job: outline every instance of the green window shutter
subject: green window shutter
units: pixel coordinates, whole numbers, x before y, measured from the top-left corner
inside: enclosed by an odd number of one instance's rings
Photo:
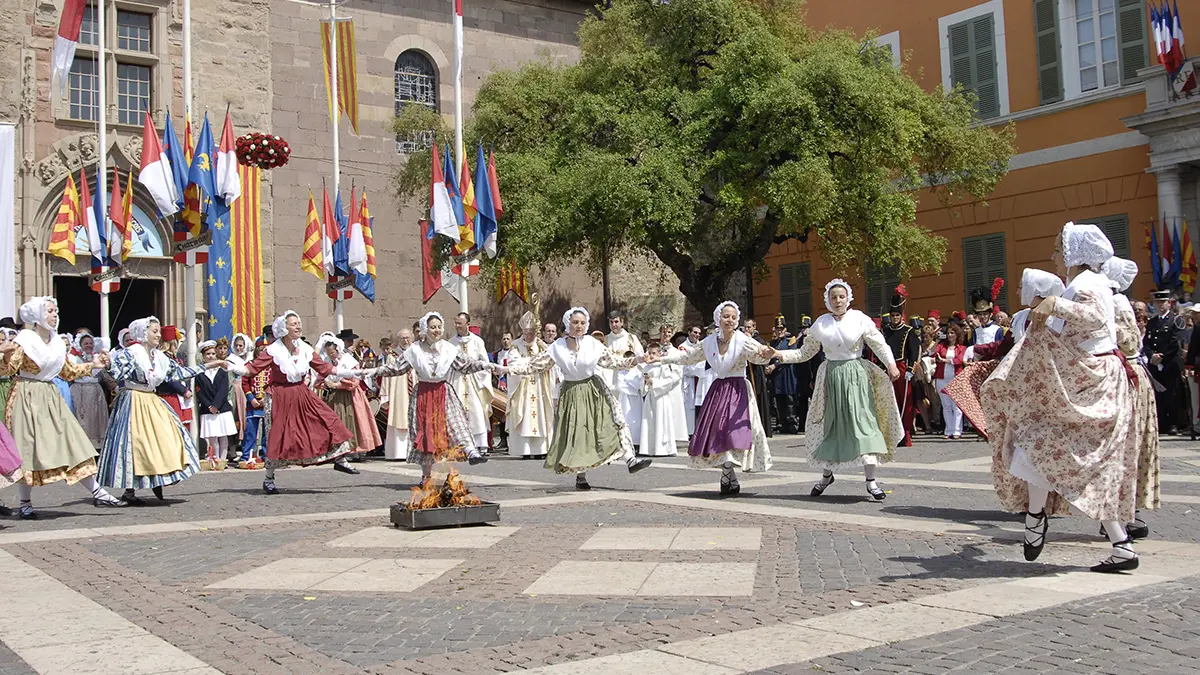
[[[1098,219],[1096,223],[1108,238],[1113,247],[1115,256],[1125,258],[1131,258],[1131,249],[1127,214],[1122,214]]]
[[[1063,96],[1062,73],[1060,63],[1060,48],[1058,32],[1058,23],[1057,0],[1034,0],[1035,35],[1036,39],[1038,60],[1040,103],[1044,105],[1062,100]]]
[[[873,318],[881,316],[884,312],[889,310],[892,291],[899,282],[899,270],[894,264],[886,267],[868,266],[866,270],[866,284],[867,294],[864,311]]]
[[[1123,83],[1136,77],[1138,71],[1148,66],[1147,20],[1145,10],[1145,3],[1141,0],[1118,0],[1118,22],[1117,29],[1118,35],[1121,79]]]
[[[996,277],[1004,278],[1006,282],[995,302],[1003,309],[1010,310],[1008,299],[1009,280],[1007,274],[1005,240],[1003,232],[975,237],[963,238],[962,243],[964,260],[965,308],[970,311],[972,290],[981,287],[990,289]]]
[[[780,313],[784,315],[788,326],[799,325],[799,317],[794,317],[795,309],[796,291],[795,274],[797,265],[793,264],[779,265],[778,271],[780,287]]]
[[[988,14],[953,26],[948,29],[948,39],[950,50],[952,84],[977,94],[976,111],[981,120],[1000,116],[1000,107],[993,16]]]
[[[813,312],[812,297],[811,267],[809,263],[796,264],[795,273],[796,292],[795,299],[795,317],[787,316],[788,322],[793,322],[798,331],[801,316],[807,315],[811,316]],[[790,328],[793,323],[789,323]]]

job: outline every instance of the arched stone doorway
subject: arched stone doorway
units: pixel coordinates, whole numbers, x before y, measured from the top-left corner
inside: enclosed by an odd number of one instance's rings
[[[85,167],[90,190],[95,193],[97,178],[96,134],[81,134],[54,143],[52,154],[38,162],[33,172],[40,182],[34,196],[38,214],[23,238],[23,268],[21,278],[25,295],[52,294],[59,300],[62,331],[86,327],[98,333],[100,329],[100,296],[89,287],[90,262],[86,233],[77,231],[76,265],[46,253],[69,171],[79,184],[81,167]],[[168,222],[159,219],[153,200],[135,178],[132,198],[133,250],[122,272],[121,289],[109,295],[111,335],[135,319],[154,313],[169,324],[182,304],[182,271],[170,256],[171,233]],[[109,149],[109,187],[111,191],[112,165],[120,168],[122,192],[126,187],[130,168],[136,171],[140,164],[141,138],[132,137],[122,144],[115,141]]]

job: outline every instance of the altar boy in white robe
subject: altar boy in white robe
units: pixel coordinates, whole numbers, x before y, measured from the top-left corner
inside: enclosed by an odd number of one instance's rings
[[[491,373],[483,371],[468,374],[464,374],[454,371],[452,382],[464,406],[475,447],[485,454],[490,447],[488,436],[490,428],[490,414],[493,396]],[[461,311],[454,319],[456,334],[449,341],[470,361],[490,362],[484,340],[470,331],[470,315]]]
[[[643,398],[645,394],[644,373],[641,366],[635,366],[627,370],[615,372],[617,383],[617,392],[620,406],[636,448],[641,435],[643,411]],[[625,352],[625,358],[634,358],[633,351]]]
[[[677,455],[676,441],[687,441],[686,434],[679,436],[682,409],[676,405],[674,393],[678,392],[684,369],[680,366],[656,363],[643,366],[643,388],[645,392],[640,433],[639,455],[656,457]],[[657,359],[662,349],[658,343],[650,343],[647,352],[652,359]]]

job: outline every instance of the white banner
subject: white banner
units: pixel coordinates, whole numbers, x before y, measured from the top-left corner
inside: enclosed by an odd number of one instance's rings
[[[0,124],[0,317],[16,317],[16,296],[15,269],[16,265],[15,250],[15,194],[16,190],[15,163],[15,127],[10,124]]]

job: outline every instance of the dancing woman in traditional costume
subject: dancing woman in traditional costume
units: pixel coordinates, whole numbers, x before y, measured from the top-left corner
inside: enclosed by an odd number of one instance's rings
[[[71,398],[74,414],[91,440],[94,448],[99,449],[103,444],[108,430],[109,410],[106,396],[98,374],[80,376],[70,383]],[[68,357],[71,364],[79,365],[91,363],[98,351],[95,347],[96,339],[89,333],[80,331],[73,340],[73,348]]]
[[[439,312],[429,312],[418,321],[419,340],[408,347],[399,361],[382,369],[384,376],[406,375],[410,370],[416,373],[418,382],[409,402],[408,430],[412,451],[407,459],[422,466],[423,480],[428,479],[436,462],[461,460],[464,455],[471,466],[488,461],[476,444],[463,404],[454,387],[446,383],[452,374],[467,375],[486,370],[494,370],[496,366],[486,360],[471,360],[458,347],[444,340],[444,321]]]
[[[354,452],[351,433],[332,410],[308,388],[306,381],[310,368],[323,377],[336,373],[340,376],[355,376],[362,373],[341,370],[317,357],[314,350],[302,340],[303,328],[299,314],[289,310],[274,320],[271,331],[275,339],[259,357],[242,369],[231,369],[244,377],[253,377],[263,371],[270,371],[269,435],[267,444],[266,475],[262,487],[267,494],[276,494],[275,470],[283,466],[309,466],[333,462],[335,470],[351,474],[360,473],[346,462],[345,455]]]
[[[616,371],[629,369],[638,363],[639,357],[615,358],[604,343],[588,335],[590,316],[586,309],[574,306],[562,316],[566,335],[554,341],[546,351],[512,365],[500,368],[500,372],[512,373],[527,377],[558,367],[563,375],[554,428],[544,467],[555,472],[576,474],[576,488],[583,490],[591,489],[586,477],[587,470],[607,463],[624,460],[631,474],[651,465],[651,459],[637,457],[634,452],[632,437],[614,393],[597,372],[603,367]]]
[[[150,488],[159,500],[163,500],[163,487],[177,483],[195,474],[201,465],[191,435],[167,402],[154,391],[165,382],[185,382],[209,368],[215,372],[226,364],[217,360],[196,368],[182,366],[161,351],[162,327],[158,319],[152,316],[136,320],[130,324],[130,334],[134,341],[129,347],[114,354],[110,371],[119,386],[113,409],[109,432],[100,454],[99,480],[104,486],[124,489],[123,499],[132,504],[142,504],[134,490]]]
[[[332,374],[324,378],[325,400],[352,433],[356,453],[364,455],[383,445],[366,394],[358,378],[342,378]],[[343,341],[330,331],[321,335],[317,343],[316,354],[335,367],[347,370],[359,369],[360,365],[356,357],[344,348]]]
[[[1151,377],[1142,351],[1143,335],[1138,326],[1136,316],[1128,298],[1122,294],[1132,283],[1138,272],[1137,264],[1130,260],[1114,257],[1103,263],[1102,272],[1111,281],[1114,291],[1114,310],[1118,346],[1137,374],[1137,383],[1134,401],[1134,434],[1138,450],[1137,489],[1134,520],[1126,524],[1127,533],[1135,540],[1148,536],[1149,528],[1140,516],[1139,509],[1156,510],[1159,506],[1159,440],[1156,405]],[[1101,535],[1106,535],[1102,527]]]
[[[811,496],[819,496],[835,481],[835,471],[862,465],[865,476],[867,493],[877,501],[885,500],[886,494],[876,483],[876,464],[891,460],[893,452],[904,436],[892,382],[901,376],[891,351],[880,331],[866,314],[850,308],[853,297],[849,284],[838,278],[825,285],[824,300],[829,312],[818,318],[807,333],[800,349],[776,352],[785,364],[805,362],[823,349],[827,360],[818,369],[806,424],[806,444],[810,453],[809,466],[822,469],[824,475],[811,490]],[[862,358],[864,342],[886,367],[886,372]]]
[[[1046,298],[1030,314],[1029,331],[982,386],[981,399],[988,416],[989,440],[993,450],[992,478],[1002,505],[1009,511],[1025,513],[1024,558],[1035,561],[1046,543],[1049,514],[1067,514],[1071,506],[1101,523],[1113,545],[1111,556],[1091,569],[1101,573],[1136,569],[1139,561],[1123,524],[1134,520],[1138,452],[1135,423],[1136,376],[1118,347],[1113,295],[1109,279],[1100,273],[1101,265],[1113,255],[1112,245],[1097,226],[1067,223],[1057,239],[1053,259],[1069,282],[1063,296]]]
[[[6,408],[5,422],[20,450],[24,474],[19,486],[21,503],[18,515],[23,519],[37,518],[31,502],[32,487],[64,480],[70,484],[81,483],[90,492],[94,506],[127,506],[126,502],[113,497],[96,482],[96,453],[89,438],[52,381],[59,376],[68,381],[106,368],[106,357],[98,354],[91,363],[75,365],[66,362],[67,347],[55,333],[58,325],[58,305],[53,297],[36,297],[20,307],[19,317],[28,327],[18,333],[14,341],[0,346],[0,352],[5,352],[0,374],[16,375]]]
[[[737,329],[740,323],[740,310],[736,302],[726,301],[719,304],[712,314],[718,330],[698,343],[684,344],[684,351],[671,351],[657,360],[661,363],[687,366],[707,362],[714,378],[696,419],[694,432],[688,447],[689,465],[695,468],[721,467],[720,494],[733,495],[741,492],[734,468],[747,472],[770,470],[772,463],[766,435],[754,390],[746,376],[747,364],[768,365],[772,350]]]

